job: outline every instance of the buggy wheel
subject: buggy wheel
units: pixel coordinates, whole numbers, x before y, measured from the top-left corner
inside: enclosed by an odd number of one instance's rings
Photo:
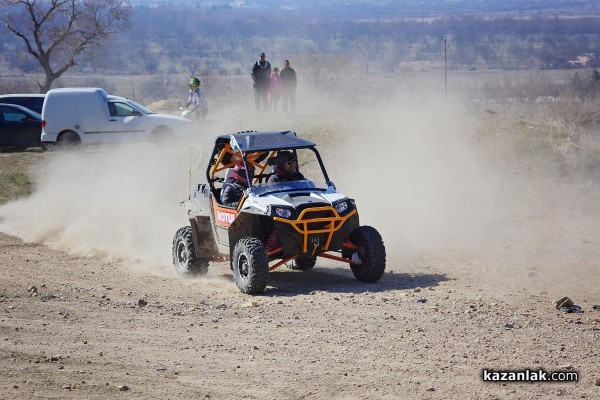
[[[311,269],[315,266],[316,262],[316,257],[299,257],[287,263],[286,265],[289,269],[296,270],[307,270]]]
[[[263,243],[259,239],[252,237],[246,237],[239,240],[236,244],[233,252],[232,263],[234,279],[241,292],[248,294],[259,294],[263,292],[267,284],[269,269],[268,260]]]
[[[366,282],[376,282],[381,278],[384,272],[386,264],[386,255],[384,243],[379,233],[373,227],[367,226],[360,226],[351,233],[350,237],[350,241],[358,247],[357,251],[360,264],[351,267],[353,274],[359,281]]]
[[[173,240],[172,254],[173,264],[177,272],[181,274],[198,275],[206,274],[208,269],[208,261],[197,257],[194,245],[191,226],[186,226],[179,229],[176,233]]]

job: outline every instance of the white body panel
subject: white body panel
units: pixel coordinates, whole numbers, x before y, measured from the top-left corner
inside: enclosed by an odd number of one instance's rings
[[[108,95],[102,88],[62,88],[50,90],[46,95],[42,112],[42,118],[44,125],[42,131],[42,141],[46,143],[55,143],[62,133],[69,131],[77,132],[82,144],[92,144],[148,141],[152,140],[152,134],[158,130],[165,130],[175,138],[187,138],[191,133],[190,120],[170,115],[152,113],[139,104],[122,97]]]

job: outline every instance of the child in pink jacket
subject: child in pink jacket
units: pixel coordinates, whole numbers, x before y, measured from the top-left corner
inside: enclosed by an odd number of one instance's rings
[[[279,98],[280,98],[282,89],[281,79],[279,75],[279,71],[276,66],[272,71],[270,78],[270,82],[268,91],[268,95],[269,107],[272,111],[276,111]]]

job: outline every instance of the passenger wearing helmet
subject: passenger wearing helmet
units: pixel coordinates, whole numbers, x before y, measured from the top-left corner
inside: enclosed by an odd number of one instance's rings
[[[188,84],[190,88],[188,100],[183,108],[185,110],[190,110],[184,116],[200,119],[205,119],[207,112],[207,105],[205,97],[204,92],[201,87],[201,82],[199,78],[192,76]]]
[[[302,180],[306,178],[297,169],[298,165],[296,156],[293,152],[289,151],[280,151],[276,157],[278,162],[274,172],[268,179],[268,183],[285,181]]]
[[[248,175],[243,163],[239,162],[233,169],[232,175],[224,184],[221,190],[221,201],[224,206],[237,208],[239,202],[243,195],[244,190],[249,187],[248,180]],[[250,163],[249,165],[250,175],[250,179],[252,179],[252,175],[254,168]]]

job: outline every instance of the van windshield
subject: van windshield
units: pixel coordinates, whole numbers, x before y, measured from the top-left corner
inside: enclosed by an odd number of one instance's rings
[[[137,109],[144,114],[154,114],[156,113],[152,111],[136,102],[128,99],[127,102],[132,106]]]

